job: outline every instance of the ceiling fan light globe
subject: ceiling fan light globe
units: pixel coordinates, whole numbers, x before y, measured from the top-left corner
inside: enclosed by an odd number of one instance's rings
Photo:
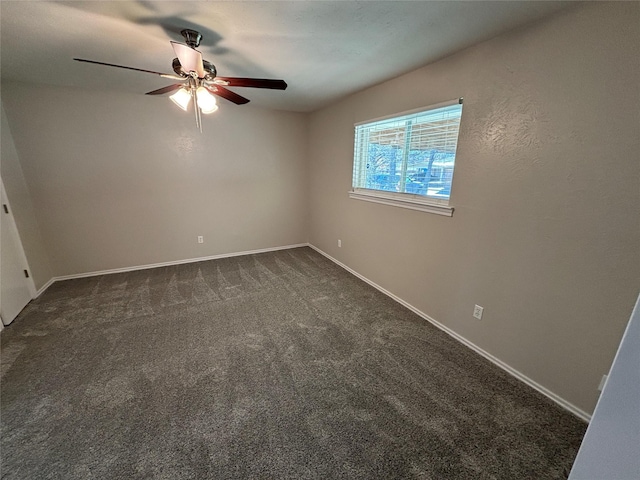
[[[178,91],[169,97],[175,104],[186,112],[191,99],[191,95],[188,90],[184,88],[180,88]]]
[[[215,112],[218,108],[215,96],[213,96],[205,87],[199,86],[196,91],[198,105],[203,113],[208,114]]]
[[[217,105],[213,105],[213,106],[207,109],[203,108],[205,107],[200,106],[201,111],[205,114],[209,114],[213,113],[218,110],[218,106]]]

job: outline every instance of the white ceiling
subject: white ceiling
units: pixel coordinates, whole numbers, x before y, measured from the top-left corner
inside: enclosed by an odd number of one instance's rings
[[[245,2],[237,1],[180,2],[148,1],[32,2],[3,0],[0,5],[1,80],[106,89],[143,94],[172,82],[153,75],[72,61],[76,57],[169,73],[174,54],[168,40],[183,41],[179,30],[190,27],[204,34],[200,49],[205,59],[216,65],[219,75],[284,79],[290,87],[285,91],[236,88],[237,92],[251,99],[253,105],[291,111],[313,111],[341,97],[409,71],[506,31],[536,20],[567,6],[570,2],[538,1],[276,1]]]

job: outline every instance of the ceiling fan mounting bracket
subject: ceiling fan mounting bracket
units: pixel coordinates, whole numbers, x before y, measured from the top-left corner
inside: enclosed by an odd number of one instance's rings
[[[182,29],[181,33],[185,40],[185,43],[192,48],[196,48],[199,46],[202,39],[202,35],[198,32],[194,30],[190,29]]]

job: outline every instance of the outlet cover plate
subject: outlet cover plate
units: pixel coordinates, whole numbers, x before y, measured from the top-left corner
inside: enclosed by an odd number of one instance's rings
[[[608,376],[609,375],[603,375],[601,379],[600,383],[598,387],[598,391],[602,392],[606,384],[606,383]]]
[[[474,307],[473,316],[474,317],[479,320],[482,319],[483,313],[484,308],[483,307],[476,304]]]

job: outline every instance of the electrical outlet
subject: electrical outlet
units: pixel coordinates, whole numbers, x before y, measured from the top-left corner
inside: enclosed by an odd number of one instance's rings
[[[340,239],[338,239],[337,243],[338,241],[338,247],[340,247],[341,249],[342,244]]]
[[[484,308],[483,307],[476,304],[474,307],[473,313],[473,317],[474,317],[479,320],[482,319],[483,313]]]
[[[199,244],[203,244],[204,243],[204,239],[203,236],[198,236],[197,239],[197,241]]]

